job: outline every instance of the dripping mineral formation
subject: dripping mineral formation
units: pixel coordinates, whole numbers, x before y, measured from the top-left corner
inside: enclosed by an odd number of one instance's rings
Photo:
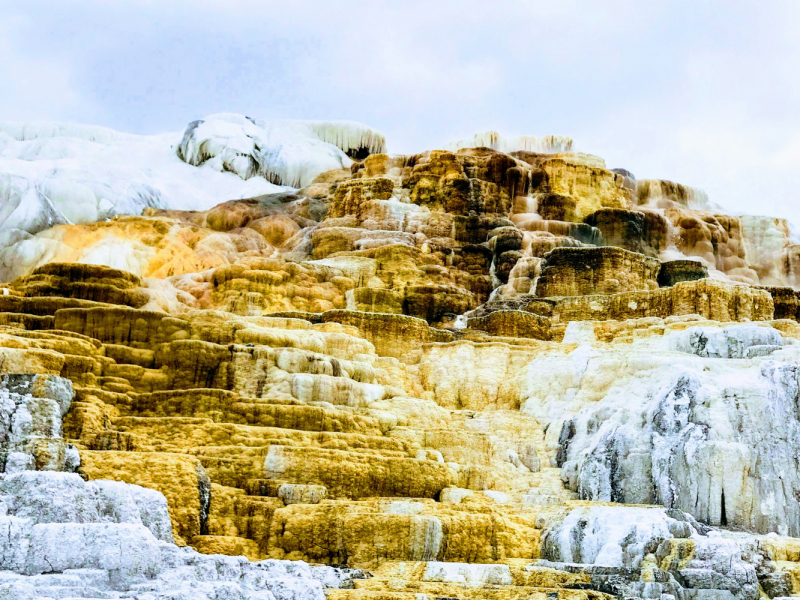
[[[743,600],[800,595],[800,249],[787,222],[766,216],[730,216],[695,188],[608,168],[600,157],[574,151],[572,139],[558,136],[506,138],[490,131],[412,156],[390,155],[378,131],[350,122],[272,121],[223,113],[192,122],[179,133],[136,137],[95,126],[0,123],[0,599],[135,598],[142,600],[610,600],[614,597],[660,600]]]

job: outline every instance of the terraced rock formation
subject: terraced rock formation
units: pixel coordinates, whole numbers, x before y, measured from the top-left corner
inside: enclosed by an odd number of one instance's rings
[[[755,600],[800,594],[800,538],[800,457],[800,332],[794,243],[785,222],[758,217],[732,217],[711,210],[702,192],[666,181],[643,181],[590,155],[574,153],[564,139],[486,139],[482,148],[462,143],[412,156],[379,155],[383,143],[366,135],[345,167],[314,176],[295,169],[302,188],[221,203],[201,212],[159,207],[84,224],[61,223],[5,245],[0,322],[0,598],[77,597],[197,598],[378,600],[611,598]],[[182,160],[224,161],[244,180],[270,175],[260,155],[220,146],[203,155],[204,129],[187,130]]]

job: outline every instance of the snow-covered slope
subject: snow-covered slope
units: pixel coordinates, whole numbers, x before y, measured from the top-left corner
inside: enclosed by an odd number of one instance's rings
[[[698,326],[627,344],[613,344],[601,349],[585,344],[566,356],[539,357],[528,365],[528,388],[522,410],[551,425],[547,439],[558,448],[557,464],[562,468],[562,478],[582,499],[637,504],[657,504],[685,511],[703,522],[765,533],[772,531],[793,536],[800,534],[800,509],[796,499],[800,492],[800,474],[797,469],[797,449],[800,444],[800,422],[796,414],[800,392],[797,376],[800,347],[774,329],[753,324],[734,324],[723,328]]]
[[[141,136],[123,134],[99,127],[77,126],[73,127],[45,123],[38,125],[0,124],[0,196],[3,200],[2,229],[17,228],[33,233],[44,228],[46,222],[86,223],[117,214],[138,214],[146,207],[189,209],[205,209],[225,199],[246,197],[276,191],[276,186],[262,179],[244,182],[236,175],[191,167],[179,159],[174,148],[180,140],[180,134]]]
[[[117,481],[99,480],[86,482],[76,473],[23,471],[0,478],[0,598],[15,600],[42,598],[130,598],[161,600],[181,598],[254,600],[325,600],[324,590],[352,586],[352,577],[364,577],[359,571],[309,565],[303,562],[270,560],[251,562],[242,556],[205,555],[173,544],[166,498],[154,490]]]
[[[178,156],[189,164],[197,166],[204,165],[221,172],[228,171],[235,173],[245,180],[256,177],[262,177],[276,184],[300,187],[308,185],[318,173],[350,166],[348,155],[363,157],[369,154],[385,152],[386,146],[384,136],[361,124],[352,122],[274,121],[259,121],[236,114],[217,114],[192,123],[187,128],[178,149]]]
[[[88,223],[120,214],[140,214],[145,207],[203,210],[227,200],[250,197],[282,190],[278,184],[306,186],[322,171],[350,166],[347,152],[355,156],[385,150],[385,140],[380,134],[363,125],[348,122],[254,121],[239,115],[226,114],[213,116],[191,123],[185,132],[145,136],[122,133],[103,127],[53,123],[0,123],[0,244],[4,246],[60,223]]]

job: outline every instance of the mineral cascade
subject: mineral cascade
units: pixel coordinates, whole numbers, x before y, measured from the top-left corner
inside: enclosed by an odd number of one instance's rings
[[[344,122],[262,121],[227,113],[192,122],[183,133],[145,138],[82,125],[0,125],[0,599],[279,600],[751,600],[800,595],[800,247],[781,218],[727,215],[699,190],[606,167],[602,158],[573,151],[573,140],[559,136],[507,138],[488,132],[411,156],[388,155],[384,137],[364,125]]]

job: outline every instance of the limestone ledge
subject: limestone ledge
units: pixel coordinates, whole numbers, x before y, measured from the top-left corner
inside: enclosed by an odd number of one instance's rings
[[[140,506],[158,506],[157,531],[205,554],[227,554],[369,568],[373,578],[339,578],[336,570],[311,571],[353,587],[326,586],[333,600],[564,599],[750,600],[799,594],[797,482],[797,291],[800,262],[784,221],[762,217],[734,217],[708,210],[701,192],[664,181],[638,182],[627,170],[608,170],[598,157],[464,148],[405,156],[371,155],[346,169],[321,174],[306,189],[223,203],[207,211],[160,211],[79,226],[60,225],[0,250],[0,375],[1,496],[0,507],[18,511],[25,486],[7,487],[27,469],[75,471],[58,507],[76,508],[89,491],[108,522],[54,523],[57,536],[27,536],[22,514],[0,513],[0,526],[59,558],[53,573],[45,571],[37,550],[0,578],[0,598],[7,582],[44,594],[58,575],[96,597],[166,590],[164,576],[190,582],[199,595],[240,600],[320,600],[322,587],[293,581],[289,562],[250,567],[243,559],[208,558],[151,541]],[[114,580],[128,565],[113,551],[127,540],[143,572]],[[225,582],[191,568],[235,572],[237,591]],[[81,550],[64,554],[53,540],[72,539]],[[91,531],[100,531],[109,544],[93,543]],[[132,522],[120,522],[122,497]],[[0,558],[21,555],[7,543]],[[39,513],[50,514],[37,491]]]
[[[652,291],[631,292],[618,294],[568,297],[533,300],[526,305],[525,310],[540,315],[550,317],[554,323],[588,320],[623,320],[650,317],[664,317],[697,314],[709,319],[719,321],[762,321],[773,319],[774,307],[772,296],[767,292],[746,286],[705,279],[678,283],[673,286]]]
[[[563,296],[579,296],[653,290],[658,288],[657,278],[661,264],[658,260],[619,248],[607,247],[598,248],[558,248],[545,255],[536,289],[536,295],[540,297]]]

